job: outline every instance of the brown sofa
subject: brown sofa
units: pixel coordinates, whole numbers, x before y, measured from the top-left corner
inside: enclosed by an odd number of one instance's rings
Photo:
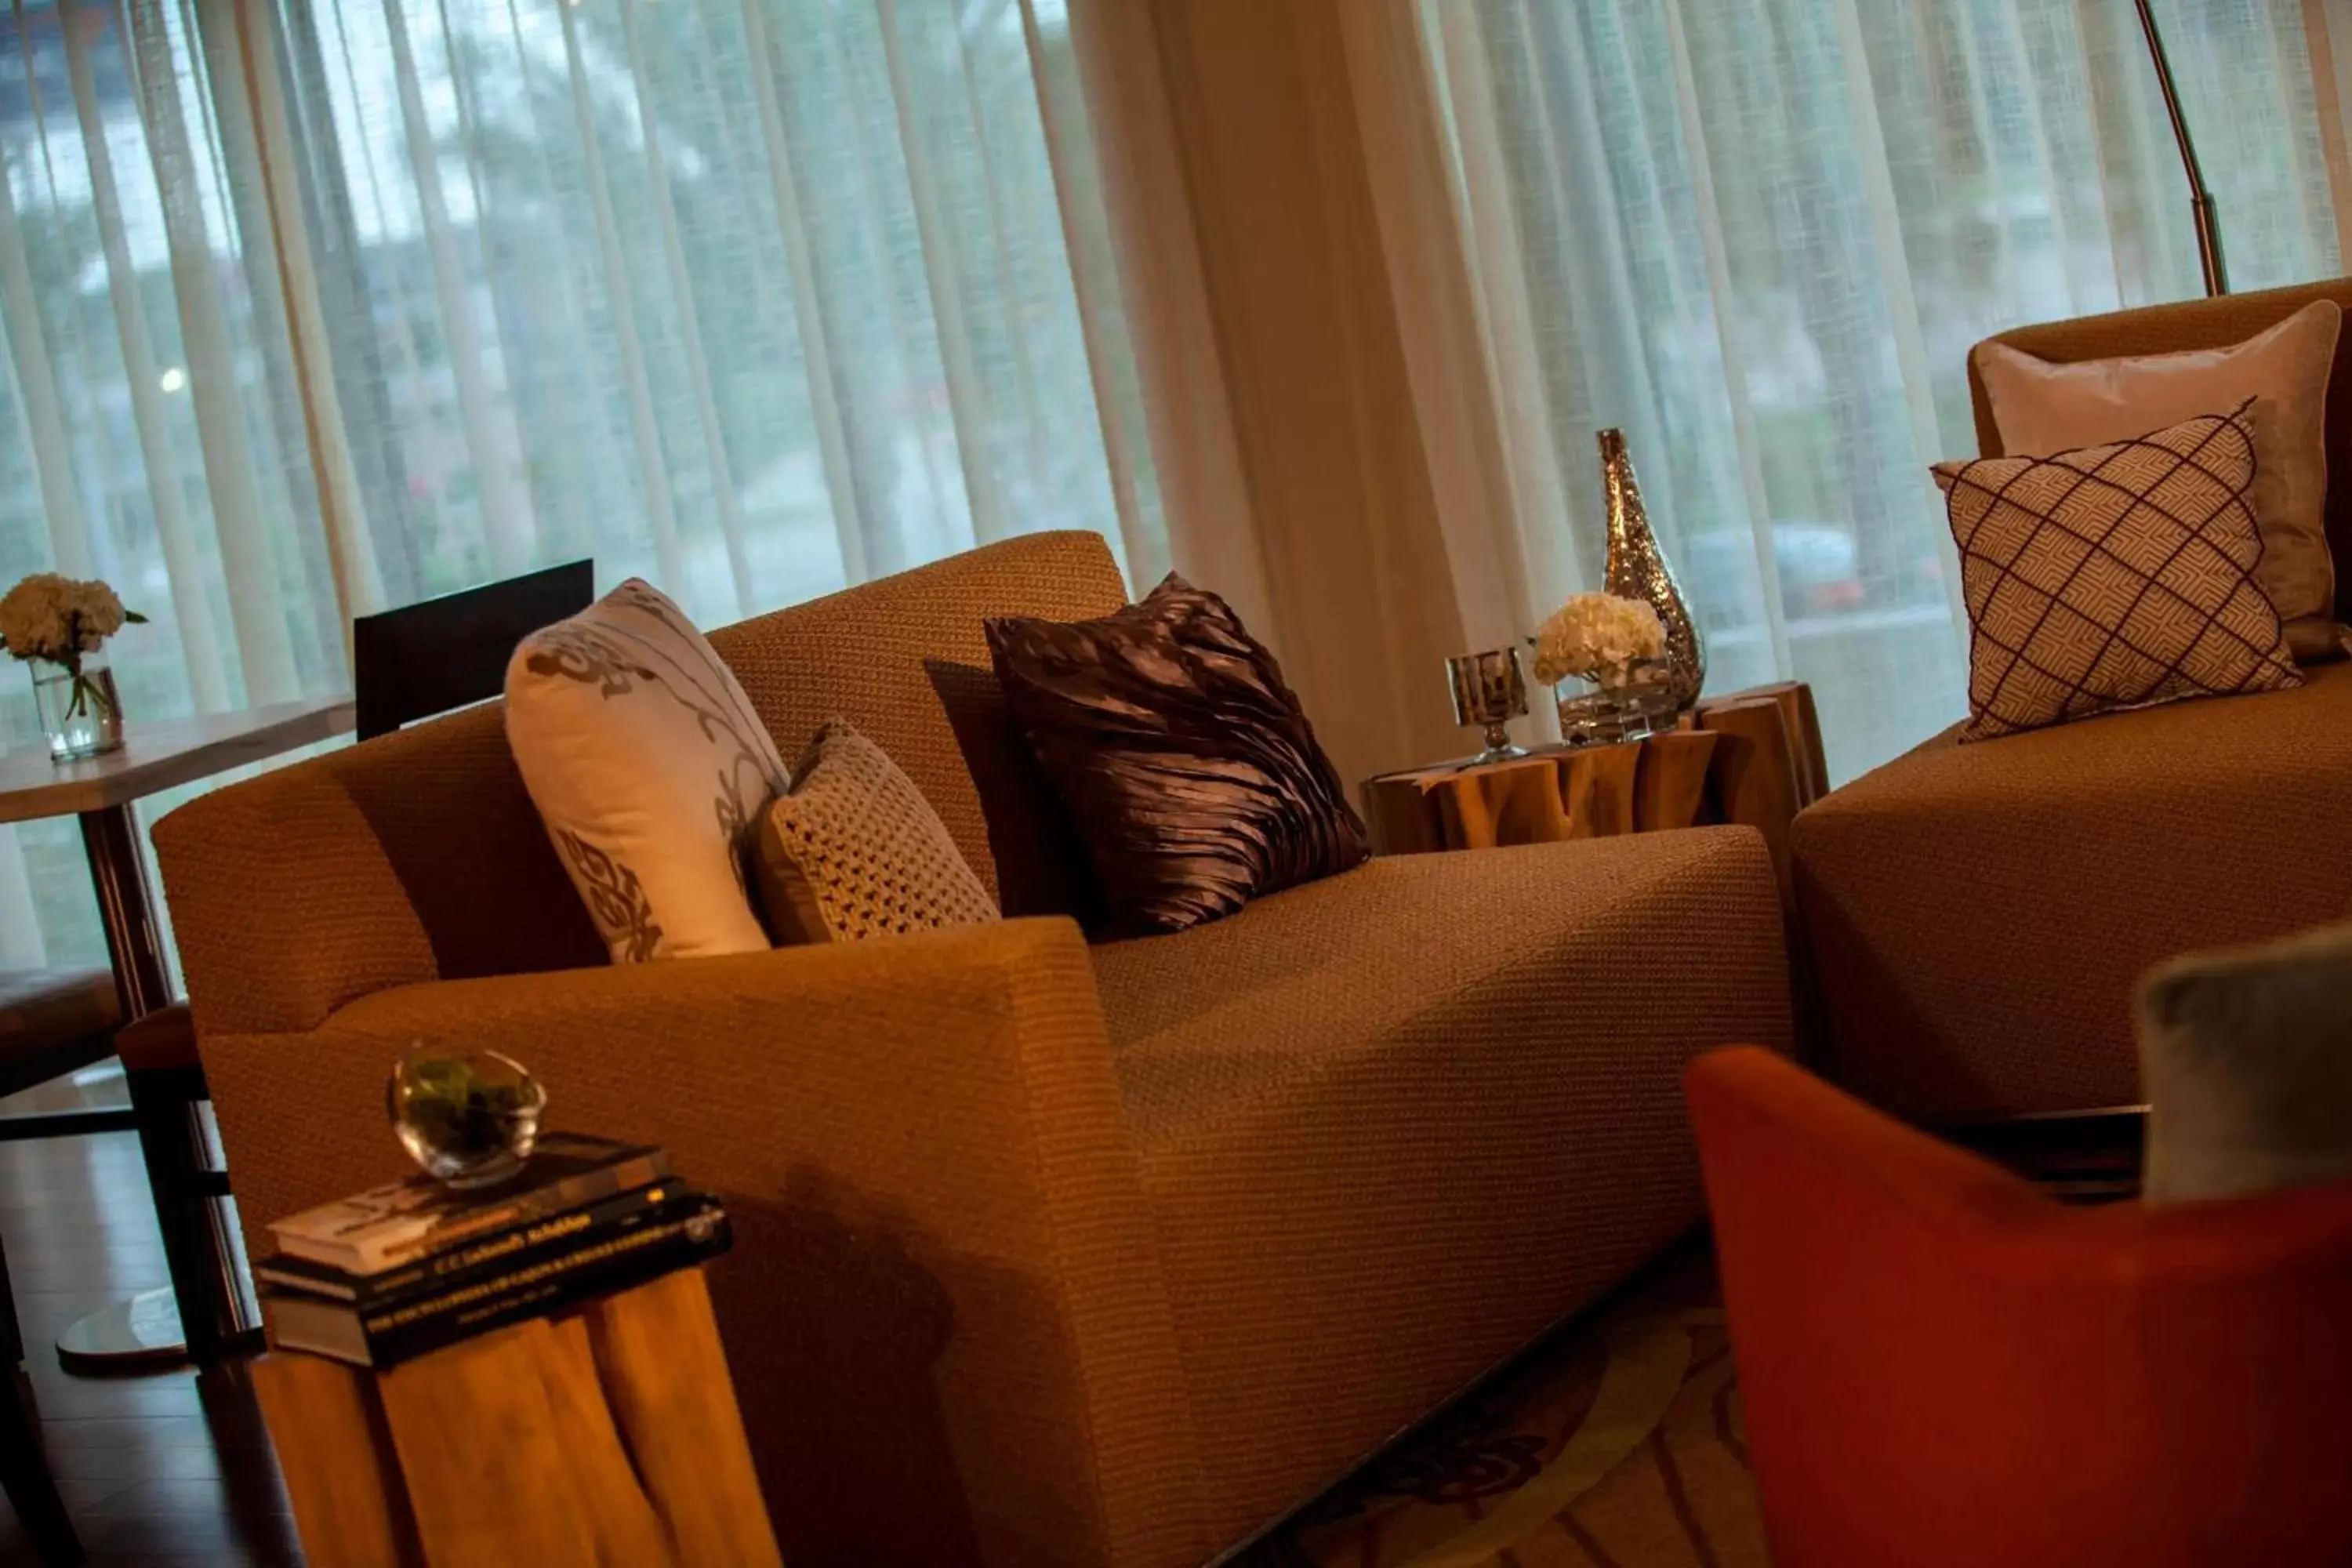
[[[1927,1121],[2129,1104],[2139,1100],[2129,1005],[2134,979],[2155,962],[2188,950],[2253,941],[2352,914],[2352,667],[2340,662],[2309,670],[2297,691],[2187,702],[1964,746],[1949,731],[1827,796],[1798,816],[1793,834],[1794,874],[1826,1023],[1828,1067],[1854,1091],[1904,1116]],[[2352,279],[2143,310],[2011,331],[1998,340],[2055,362],[2210,347],[2242,341],[2319,297],[2352,306]],[[2327,530],[2338,568],[2338,618],[2352,620],[2352,329],[2346,331],[2332,378]],[[1971,359],[1982,452],[2001,450]]]
[[[1661,1247],[1701,1211],[1676,1075],[1696,1051],[1732,1039],[1787,1045],[1788,1002],[1779,896],[1762,840],[1738,827],[1376,862],[1187,934],[1087,947],[1076,922],[1085,875],[1003,716],[980,629],[987,613],[1084,617],[1124,602],[1118,573],[1097,538],[1066,533],[1016,540],[713,635],[789,756],[824,717],[846,715],[902,763],[1016,919],[993,928],[726,958],[609,967],[511,766],[496,708],[461,714],[221,790],[163,818],[154,832],[247,1228],[394,1172],[380,1087],[395,1052],[420,1038],[505,1048],[545,1079],[557,1124],[658,1142],[730,1205],[739,1240],[712,1289],[785,1560],[793,1563],[1181,1564],[1201,1563],[1263,1524]]]

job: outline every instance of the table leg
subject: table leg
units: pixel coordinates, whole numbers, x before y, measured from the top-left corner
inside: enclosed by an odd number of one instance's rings
[[[122,1019],[126,1024],[174,1000],[152,911],[143,847],[131,803],[79,814],[79,819],[117,984]]]
[[[79,1320],[66,1330],[56,1345],[61,1364],[70,1371],[130,1369],[208,1355],[240,1327],[238,1313],[219,1304],[235,1299],[218,1228],[204,1209],[212,1200],[178,1190],[187,1173],[201,1168],[206,1144],[194,1099],[135,1080],[132,1100],[171,1278],[179,1287],[194,1289],[217,1276],[223,1283],[196,1304],[203,1321],[184,1327],[179,1297],[172,1288],[148,1291]],[[112,963],[122,1020],[127,1023],[172,1003],[173,994],[152,907],[143,849],[132,807],[127,803],[80,814],[79,822]]]

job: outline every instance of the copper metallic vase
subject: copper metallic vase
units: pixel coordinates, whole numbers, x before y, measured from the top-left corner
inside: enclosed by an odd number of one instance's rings
[[[1689,708],[1697,699],[1705,679],[1705,647],[1675,577],[1649,523],[1622,429],[1609,428],[1597,433],[1606,500],[1608,541],[1605,588],[1612,595],[1645,601],[1654,607],[1665,629],[1665,652],[1670,664],[1668,681],[1677,710]]]

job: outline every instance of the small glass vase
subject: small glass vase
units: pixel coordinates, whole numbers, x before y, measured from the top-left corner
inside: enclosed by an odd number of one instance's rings
[[[1679,710],[1667,660],[1645,659],[1602,672],[1591,679],[1570,679],[1554,688],[1562,742],[1571,746],[1635,741],[1676,728]]]
[[[102,652],[82,653],[77,669],[42,658],[29,661],[37,709],[53,762],[63,763],[117,750],[123,744],[121,709],[113,677]]]

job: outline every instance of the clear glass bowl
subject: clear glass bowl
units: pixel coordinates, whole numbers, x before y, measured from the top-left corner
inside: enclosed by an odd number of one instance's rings
[[[1641,660],[1598,681],[1565,680],[1554,689],[1562,740],[1568,746],[1634,741],[1676,728],[1679,712],[1670,678],[1671,668],[1664,659]]]
[[[528,1069],[499,1053],[418,1042],[402,1055],[387,1083],[387,1113],[403,1147],[430,1176],[460,1190],[494,1185],[519,1174],[535,1145],[548,1096]]]

